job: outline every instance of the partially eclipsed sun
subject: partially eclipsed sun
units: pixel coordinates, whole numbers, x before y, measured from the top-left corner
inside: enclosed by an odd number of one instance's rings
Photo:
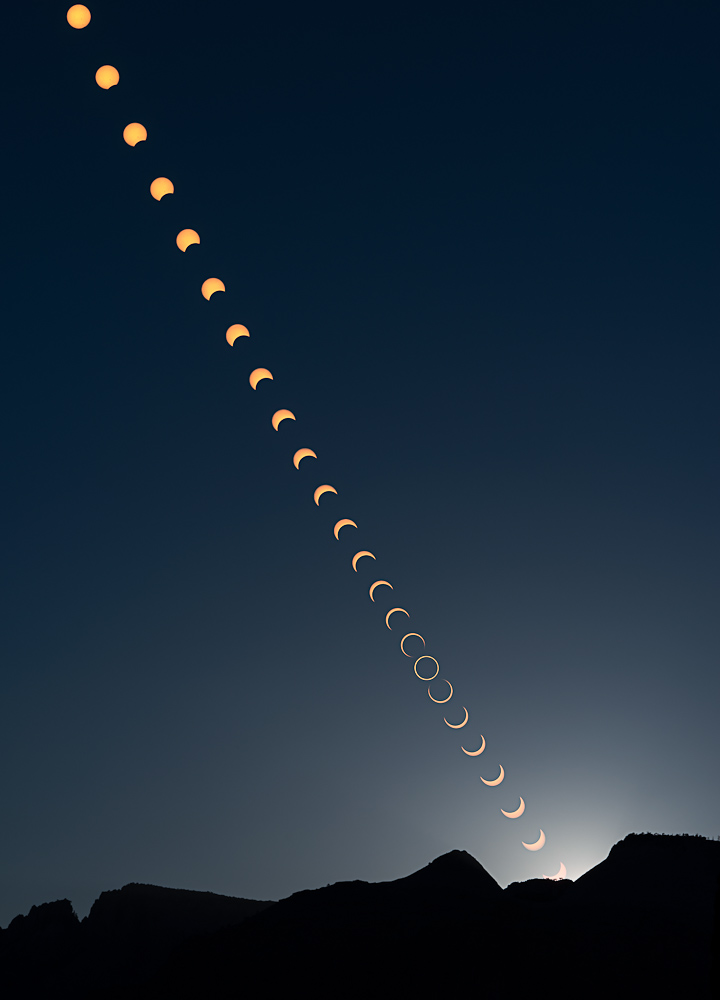
[[[512,819],[517,818],[523,814],[525,809],[525,804],[523,798],[519,796],[519,806],[516,810],[512,811],[500,810],[505,817]]]
[[[546,839],[544,832],[540,829],[540,834],[536,842],[529,844],[521,841],[523,847],[530,851],[538,851],[545,845]]]
[[[406,610],[402,608],[397,607],[392,609],[386,614],[385,619],[388,629],[392,629],[389,620],[392,615],[397,612],[403,613],[409,618],[409,614]]]
[[[330,485],[325,484],[318,487],[314,492],[314,499],[315,503],[319,506],[320,499],[324,494],[329,493],[337,494],[337,490]]]
[[[500,769],[500,773],[498,778],[492,780],[484,779],[482,776],[480,780],[488,786],[492,787],[501,784],[504,779],[504,769],[502,765],[499,765]]]

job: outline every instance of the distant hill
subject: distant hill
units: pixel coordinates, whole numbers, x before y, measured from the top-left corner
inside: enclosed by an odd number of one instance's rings
[[[273,901],[258,901],[201,892],[132,883],[119,890],[103,892],[93,905],[87,917],[80,923],[68,899],[32,907],[28,915],[16,917],[0,935],[0,994],[5,1000],[94,996],[107,986],[134,989],[156,971],[182,943],[193,937],[237,924],[273,905]]]
[[[448,994],[486,998],[523,998],[536,994],[558,998],[720,998],[720,843],[694,837],[632,834],[613,847],[607,859],[575,882],[537,879],[509,885],[505,890],[465,851],[452,851],[407,877],[384,883],[346,882],[296,893],[276,903],[134,884],[101,895],[81,923],[66,900],[35,907],[0,933],[0,991],[7,1000],[72,997],[82,1000],[157,1000],[276,997],[441,997]]]

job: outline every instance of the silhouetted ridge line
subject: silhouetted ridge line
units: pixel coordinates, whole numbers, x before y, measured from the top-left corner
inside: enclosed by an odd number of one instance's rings
[[[157,971],[179,945],[196,935],[212,933],[226,926],[236,926],[249,917],[273,905],[273,901],[256,901],[203,892],[132,883],[120,889],[103,892],[93,904],[89,914],[80,923],[68,899],[33,907],[27,916],[16,917],[5,931],[0,931],[0,994],[7,998],[66,997],[101,996],[104,989],[131,989]]]
[[[0,934],[0,988],[9,1000],[43,998],[85,1000],[216,1000],[303,995],[332,999],[377,996],[443,996],[449,991],[512,1000],[542,992],[544,980],[554,1000],[707,997],[720,975],[720,843],[699,838],[633,834],[614,846],[606,859],[575,882],[534,879],[502,889],[475,858],[463,851],[450,851],[414,873],[392,881],[372,883],[356,880],[298,892],[275,903],[136,884],[101,894],[81,924],[66,899],[34,908]]]

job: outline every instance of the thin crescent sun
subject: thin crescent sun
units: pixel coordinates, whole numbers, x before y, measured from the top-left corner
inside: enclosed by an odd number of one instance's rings
[[[500,769],[500,773],[497,779],[489,780],[482,778],[480,780],[488,786],[496,786],[502,783],[504,776],[504,769],[502,765],[499,765]]]
[[[289,409],[280,409],[273,414],[271,421],[274,429],[277,431],[281,422],[286,419],[296,420],[294,415]]]
[[[387,581],[383,580],[379,580],[374,582],[369,589],[369,594],[370,598],[374,603],[374,592],[377,587],[381,585],[388,586],[391,590],[394,589],[391,584]]]
[[[465,717],[463,721],[459,724],[453,724],[448,722],[446,718],[444,718],[445,723],[451,728],[456,729],[463,728],[466,724],[469,718],[469,714],[467,708],[463,706],[463,709],[465,713]]]
[[[544,832],[540,829],[540,835],[537,841],[533,843],[529,844],[524,842],[521,842],[526,849],[530,851],[536,851],[541,849],[545,845],[546,839]]]
[[[462,746],[461,745],[461,749],[466,755],[471,756],[478,756],[484,752],[486,744],[484,736],[481,735],[481,745],[479,749],[475,751],[469,751]]]
[[[359,559],[365,556],[369,557],[375,560],[376,558],[372,553],[366,550],[361,550],[354,555],[352,559],[352,565],[355,572],[357,572],[357,563]]]
[[[255,391],[260,381],[266,379],[273,380],[272,372],[265,368],[257,368],[250,373],[249,380],[251,386]]]
[[[567,876],[566,866],[561,861],[559,870],[556,874],[552,876],[548,876],[544,875],[543,878],[549,880],[564,880]]]
[[[510,811],[500,810],[505,817],[512,819],[517,818],[522,815],[525,809],[525,803],[522,797],[519,797],[520,806],[514,811]]]
[[[425,640],[420,634],[416,633],[408,633],[401,639],[400,644],[400,648],[404,655],[411,657],[412,654],[407,653],[404,649],[404,643],[407,638],[414,636],[420,638],[425,648]]]
[[[337,490],[330,485],[326,484],[320,486],[315,490],[313,495],[315,503],[319,506],[319,502],[322,495],[326,493],[332,493],[337,495]]]
[[[447,702],[452,698],[453,694],[453,687],[451,683],[447,680],[444,681],[449,685],[450,692],[446,699],[435,699],[430,692],[430,686],[428,689],[428,695],[433,702],[437,704],[443,704]],[[437,676],[437,672],[436,674],[433,676]]]
[[[312,457],[317,458],[316,452],[309,448],[301,448],[293,455],[293,463],[296,469],[299,469],[299,465],[302,459],[306,457]]]
[[[333,530],[335,536],[338,541],[339,539],[339,533],[340,529],[344,526],[352,526],[356,528],[358,527],[356,523],[352,520],[348,518],[345,518],[338,521],[335,525]]]
[[[438,661],[434,657],[424,654],[415,661],[414,667],[414,671],[418,677],[420,679],[424,681],[430,681],[437,677],[440,669]],[[420,675],[417,669],[417,666],[420,661],[425,658],[430,659],[436,664],[436,670],[434,674],[429,677],[424,677]]]
[[[406,610],[402,608],[397,607],[392,609],[386,614],[385,619],[388,629],[393,629],[389,622],[389,619],[391,615],[397,612],[401,612],[405,614],[409,618],[410,618],[409,614]]]

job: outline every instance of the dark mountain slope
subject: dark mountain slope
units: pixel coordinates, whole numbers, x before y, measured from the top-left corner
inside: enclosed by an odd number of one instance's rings
[[[708,996],[716,888],[720,877],[720,843],[699,837],[644,834],[632,834],[612,847],[608,858],[577,880],[557,927],[561,935],[573,934],[576,967],[595,967],[595,996],[623,989],[628,996],[646,994],[649,982],[655,982],[661,996]]]
[[[350,882],[295,894],[238,927],[193,943],[157,976],[143,998],[210,996],[215,998],[270,997],[309,991],[316,997],[359,997],[369,994],[431,996],[464,990],[506,1000],[546,989],[555,998],[696,997],[709,997],[714,891],[720,864],[720,844],[697,838],[632,837],[613,848],[607,861],[577,883],[540,880],[512,884],[503,892],[479,864],[463,852],[451,852],[410,877],[387,883]],[[688,878],[669,878],[668,871],[685,862],[693,872]]]
[[[720,906],[720,844],[700,838],[631,835],[612,849],[607,859],[576,882],[531,880],[502,889],[477,861],[465,852],[452,851],[409,876],[385,883],[347,882],[297,893],[274,904],[135,884],[101,896],[81,924],[67,900],[34,908],[0,933],[0,991],[7,1000],[32,1000],[36,997],[85,1000],[181,1000],[302,996],[342,998],[399,996],[436,997],[450,992],[508,1000],[539,993],[555,1000],[694,997],[700,1000],[718,995],[711,986],[719,982]]]
[[[229,925],[236,925],[248,917],[274,905],[272,901],[254,901],[203,892],[165,888],[132,883],[120,889],[103,892],[81,924],[67,899],[32,908],[27,917],[17,916],[5,931],[0,931],[0,993],[9,1000],[39,997],[76,998],[109,984],[132,987],[156,971],[182,942],[198,934],[210,933]]]
[[[440,990],[447,985],[447,960],[452,955],[453,987],[471,989],[487,980],[480,952],[494,941],[493,917],[503,896],[502,888],[467,852],[453,851],[405,878],[385,883],[346,882],[296,893],[240,926],[191,943],[150,985],[143,998],[211,995],[216,1000],[243,994],[261,998],[308,990],[313,996],[355,997],[371,992],[407,994],[421,990]],[[456,956],[472,959],[458,969]]]

